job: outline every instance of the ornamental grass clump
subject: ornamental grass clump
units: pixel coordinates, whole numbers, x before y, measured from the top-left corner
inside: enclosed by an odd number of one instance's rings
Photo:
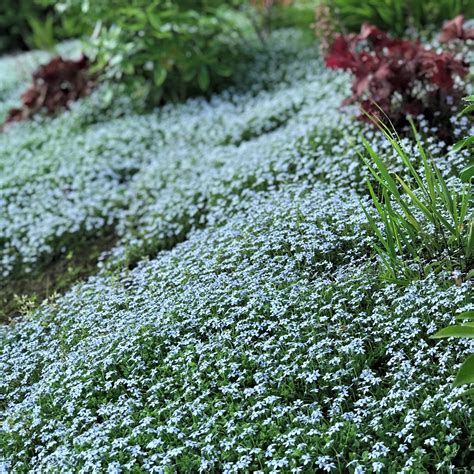
[[[377,237],[379,243],[376,247],[390,278],[395,279],[405,278],[409,280],[416,275],[420,278],[431,271],[448,270],[452,272],[456,270],[466,273],[471,267],[474,254],[474,222],[473,218],[471,184],[448,184],[435,164],[427,155],[413,122],[412,129],[422,161],[423,172],[419,172],[403,147],[397,134],[381,121],[372,117],[401,160],[406,170],[407,178],[391,174],[383,160],[366,139],[363,140],[368,156],[360,155],[378,186],[375,190],[369,180],[368,187],[379,221],[366,212],[371,228]],[[407,265],[402,257],[407,256],[414,265]]]

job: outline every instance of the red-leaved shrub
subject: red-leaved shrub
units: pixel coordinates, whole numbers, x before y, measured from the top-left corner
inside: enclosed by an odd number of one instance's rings
[[[372,25],[364,24],[357,35],[337,35],[329,52],[325,59],[328,68],[349,70],[354,76],[352,84],[352,96],[343,103],[359,102],[364,112],[375,115],[382,119],[384,114],[394,123],[400,125],[406,122],[406,116],[423,114],[430,123],[440,127],[440,135],[448,139],[451,131],[442,129],[448,126],[453,107],[463,94],[455,84],[456,76],[463,77],[469,72],[467,63],[448,52],[439,53],[425,48],[420,42],[393,38]],[[361,114],[360,119],[366,119],[366,114]]]
[[[22,104],[21,108],[12,108],[9,112],[5,124],[28,119],[37,112],[44,109],[48,114],[52,114],[58,111],[69,107],[70,104],[79,98],[90,94],[94,84],[94,82],[89,71],[89,61],[87,57],[83,55],[79,60],[65,60],[60,57],[56,57],[46,64],[39,67],[32,75],[33,83],[21,96]]]

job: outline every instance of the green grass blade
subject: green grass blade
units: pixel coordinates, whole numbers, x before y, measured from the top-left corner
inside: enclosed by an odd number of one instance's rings
[[[396,183],[390,175],[385,165],[367,141],[363,138],[362,140],[365,147],[380,173],[383,180],[379,176],[378,178],[379,182],[389,189],[397,201],[401,200],[400,195],[397,188]]]
[[[474,253],[474,218],[471,218],[471,219],[468,226],[468,232],[466,240],[466,244],[465,253],[467,258],[473,257]]]

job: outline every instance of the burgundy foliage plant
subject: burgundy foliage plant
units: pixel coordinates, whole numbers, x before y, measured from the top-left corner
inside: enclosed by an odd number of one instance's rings
[[[442,131],[444,125],[447,121],[448,127],[453,108],[464,92],[455,85],[455,77],[464,77],[468,72],[468,66],[465,61],[448,52],[437,53],[424,47],[420,42],[415,41],[391,38],[388,34],[369,24],[364,24],[357,35],[337,35],[325,60],[328,68],[348,70],[355,76],[352,83],[352,96],[344,101],[344,104],[358,102],[364,113],[359,117],[363,120],[367,119],[365,113],[371,114],[383,119],[385,114],[394,124],[400,125],[406,123],[407,114],[415,116],[421,114],[432,124],[440,125],[440,134],[449,136],[449,130]]]
[[[49,114],[53,114],[61,110],[68,108],[70,104],[79,98],[90,94],[94,85],[94,81],[89,71],[89,59],[83,55],[77,60],[66,60],[60,57],[56,57],[46,64],[39,67],[32,75],[33,83],[21,96],[22,106],[18,108],[12,108],[9,112],[5,124],[27,119],[39,111],[44,110]]]

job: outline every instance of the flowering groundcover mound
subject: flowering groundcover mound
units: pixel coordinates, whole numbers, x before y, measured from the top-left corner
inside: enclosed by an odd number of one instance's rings
[[[166,106],[148,115],[132,115],[126,98],[107,107],[99,90],[59,117],[14,125],[0,136],[0,164],[3,168],[0,185],[0,235],[3,282],[32,271],[48,256],[74,251],[75,239],[113,225],[118,244],[105,258],[98,275],[33,310],[13,325],[0,328],[0,407],[3,423],[0,438],[0,457],[9,471],[64,472],[433,472],[468,466],[473,419],[471,405],[451,385],[456,369],[472,348],[467,341],[431,341],[429,335],[453,321],[454,314],[471,308],[469,281],[456,286],[449,275],[432,275],[404,287],[381,281],[373,251],[374,240],[360,202],[369,206],[357,136],[361,130],[395,171],[403,173],[400,163],[378,133],[357,122],[338,106],[348,92],[348,77],[326,70],[313,51],[301,51],[290,33],[275,34],[270,59],[257,58],[241,87],[210,99]],[[469,153],[448,154],[421,121],[426,146],[451,184]],[[453,130],[460,138],[470,133],[467,117],[453,117]],[[1,90],[7,98],[18,82],[11,78]],[[416,161],[417,151],[408,138],[404,143]]]

